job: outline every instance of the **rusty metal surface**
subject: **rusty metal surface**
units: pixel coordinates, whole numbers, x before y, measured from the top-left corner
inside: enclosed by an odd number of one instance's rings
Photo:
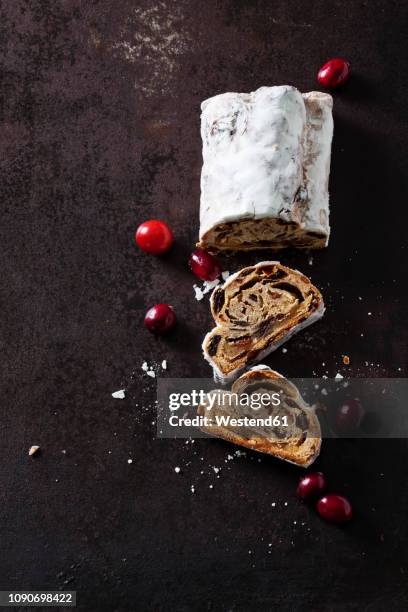
[[[323,292],[328,309],[323,320],[293,339],[266,362],[286,375],[406,376],[408,347],[406,286],[407,100],[407,3],[376,0],[371,2],[169,1],[14,1],[3,2],[0,12],[1,120],[1,369],[2,391],[0,589],[76,588],[79,608],[117,610],[252,610],[265,609],[358,610],[406,609],[407,536],[406,441],[328,441],[317,465],[340,490],[352,497],[356,510],[354,522],[344,531],[328,526],[293,498],[299,470],[255,455],[225,463],[231,448],[221,442],[156,440],[154,426],[155,382],[141,371],[142,362],[168,362],[168,376],[209,376],[209,369],[201,357],[200,342],[211,324],[207,298],[196,303],[186,260],[197,237],[200,168],[199,103],[208,96],[228,90],[250,91],[261,85],[289,83],[304,91],[316,88],[315,73],[329,56],[344,55],[354,66],[353,80],[335,95],[335,131],[331,183],[333,233],[328,250],[317,254],[284,252],[280,260],[307,273]],[[137,251],[132,237],[137,224],[149,217],[164,218],[173,227],[177,243],[168,255],[156,258]],[[153,339],[142,325],[145,309],[157,302],[172,302],[180,325],[167,339]],[[258,253],[222,259],[224,269],[232,270],[259,259]],[[110,393],[125,386],[129,390],[125,401],[112,400]],[[33,443],[42,446],[42,455],[28,459],[27,450]],[[348,368],[341,363],[344,353],[352,359]],[[223,467],[217,479],[212,466]]]

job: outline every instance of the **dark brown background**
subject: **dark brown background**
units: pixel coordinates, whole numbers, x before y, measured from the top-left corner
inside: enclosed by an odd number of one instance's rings
[[[279,350],[266,361],[287,375],[405,376],[407,372],[406,227],[407,196],[408,2],[386,0],[354,1],[249,0],[105,1],[3,0],[0,17],[1,107],[1,375],[3,388],[0,452],[1,532],[0,589],[77,589],[79,606],[85,610],[370,610],[407,610],[408,444],[404,441],[326,441],[316,467],[325,471],[333,488],[350,496],[356,513],[345,530],[326,524],[293,497],[300,469],[253,455],[225,462],[232,448],[219,441],[156,440],[154,425],[155,381],[142,374],[141,363],[169,361],[167,376],[209,376],[209,369],[200,356],[200,340],[211,324],[207,299],[196,303],[186,260],[197,237],[200,169],[199,102],[225,90],[250,91],[261,85],[289,83],[304,91],[316,88],[316,69],[331,56],[342,55],[351,61],[354,75],[348,86],[335,94],[335,131],[331,183],[333,233],[328,250],[314,254],[311,266],[306,253],[283,253],[280,260],[309,274],[323,292],[328,309],[324,319],[289,342],[286,355]],[[170,254],[158,259],[136,250],[132,233],[148,217],[164,218],[173,227],[177,241]],[[180,325],[169,338],[155,340],[142,326],[145,309],[161,300],[173,303]],[[254,254],[222,261],[229,271],[260,258]],[[129,389],[125,401],[111,399],[112,392],[125,386]],[[42,455],[30,459],[26,452],[31,444],[41,444]],[[349,369],[342,365],[343,353],[351,357]],[[211,467],[223,467],[218,479]]]

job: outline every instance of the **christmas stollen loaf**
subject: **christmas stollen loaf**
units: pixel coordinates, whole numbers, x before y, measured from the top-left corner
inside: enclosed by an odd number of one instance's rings
[[[302,94],[293,86],[262,87],[251,93],[223,93],[202,102],[201,131],[203,146],[203,163],[201,179],[200,226],[198,246],[213,251],[295,247],[300,248],[321,248],[327,246],[329,235],[329,203],[328,186],[333,128],[332,97],[328,94],[314,91]]]
[[[229,277],[224,284],[214,289],[210,299],[211,311],[217,326],[205,336],[202,347],[205,358],[213,368],[215,380],[225,383],[236,378],[246,366],[258,362],[298,331],[322,317],[324,312],[323,296],[307,277],[297,271],[273,261],[265,261],[243,269]]]
[[[303,399],[295,385],[278,373],[265,366],[257,366],[244,374],[234,382],[230,391],[214,390],[207,395],[205,403],[199,406],[198,415],[207,417],[211,422],[202,426],[202,431],[211,435],[256,451],[269,454],[303,467],[309,467],[319,454],[321,446],[321,429],[314,407],[310,407]],[[248,424],[237,424],[247,416]],[[261,394],[263,399],[263,405],[258,409]],[[211,401],[207,401],[210,395],[217,395]],[[267,421],[267,417],[271,417],[272,426]],[[279,405],[273,400],[278,395]],[[256,393],[258,403],[254,403]],[[235,419],[232,423],[227,417]],[[266,401],[269,394],[271,401]],[[250,397],[249,403],[245,395]]]

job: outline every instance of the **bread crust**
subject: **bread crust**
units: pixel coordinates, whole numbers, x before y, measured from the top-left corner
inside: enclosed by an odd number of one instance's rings
[[[256,367],[245,373],[232,385],[231,393],[243,393],[254,380],[262,384],[268,381],[283,381],[287,389],[287,394],[291,396],[291,401],[295,402],[298,408],[307,419],[306,435],[300,444],[298,439],[278,440],[274,438],[272,432],[268,435],[247,437],[230,428],[220,425],[205,426],[201,427],[202,431],[214,437],[220,438],[237,445],[263,453],[269,454],[286,461],[305,468],[310,466],[320,453],[321,445],[321,433],[320,424],[316,415],[315,408],[306,404],[295,385],[279,373],[265,366]],[[201,416],[206,415],[206,405],[200,405],[197,413]],[[224,405],[222,411],[226,413]]]

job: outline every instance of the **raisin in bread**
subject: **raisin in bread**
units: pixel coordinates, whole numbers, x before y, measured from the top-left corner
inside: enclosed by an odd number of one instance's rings
[[[202,347],[205,359],[213,366],[215,380],[225,383],[236,378],[247,365],[258,362],[297,332],[322,317],[325,310],[321,294],[308,278],[299,272],[275,262],[267,261],[244,269],[229,277],[225,283],[213,291],[210,301],[212,314],[217,326],[205,336]]]
[[[207,395],[206,400],[198,409],[198,415],[207,417],[207,423],[201,427],[202,431],[211,435],[262,453],[266,453],[303,467],[309,467],[319,454],[321,446],[321,429],[314,407],[310,407],[303,399],[295,385],[276,372],[265,366],[257,366],[236,380],[232,386],[231,391],[217,390],[212,391]],[[253,398],[255,393],[274,397],[279,394],[280,404],[275,406],[271,403],[256,410],[250,406],[241,404],[245,394]],[[225,421],[228,416],[237,419],[245,417],[258,420],[255,425],[250,424],[244,426]],[[263,423],[270,415],[276,424],[272,426]],[[216,399],[208,402],[209,396],[216,394]],[[225,422],[216,422],[222,416]],[[286,425],[283,419],[286,414]]]

